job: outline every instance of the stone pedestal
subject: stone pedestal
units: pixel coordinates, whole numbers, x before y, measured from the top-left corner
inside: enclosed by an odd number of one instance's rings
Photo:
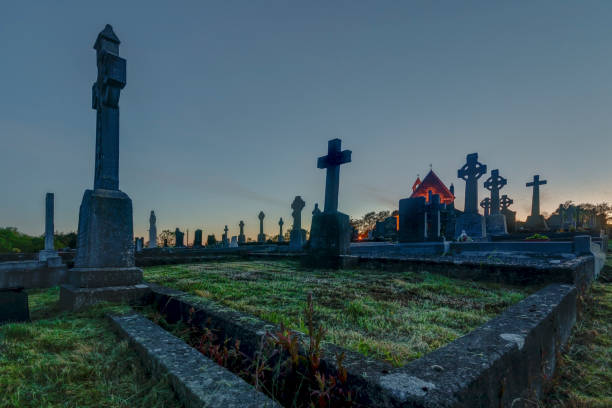
[[[304,259],[304,263],[308,266],[315,267],[322,267],[337,268],[341,266],[339,255],[348,255],[350,246],[351,228],[348,215],[338,212],[324,212],[313,217],[307,255]]]
[[[28,301],[28,294],[21,289],[4,289],[0,291],[0,325],[5,323],[14,322],[29,322],[30,320]]]
[[[484,217],[477,213],[465,213],[456,218],[455,233],[455,237],[458,237],[464,230],[468,236],[474,239],[482,238],[486,236],[485,221]]]
[[[525,225],[526,228],[531,231],[544,231],[548,230],[548,227],[545,218],[540,214],[536,215],[532,215],[528,216]]]
[[[508,233],[506,219],[505,215],[497,213],[499,214],[493,214],[486,217],[486,231],[487,235],[494,236],[500,236],[507,235]]]
[[[303,247],[306,241],[306,231],[303,229],[297,230],[293,229],[290,233],[290,241],[289,245],[290,249],[295,250],[302,250]]]

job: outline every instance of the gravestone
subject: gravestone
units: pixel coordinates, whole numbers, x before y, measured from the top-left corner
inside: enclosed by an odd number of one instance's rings
[[[549,229],[544,218],[540,213],[540,185],[548,184],[546,180],[540,180],[540,175],[534,175],[532,182],[525,183],[527,187],[533,187],[532,198],[532,204],[531,215],[527,217],[525,225],[528,230],[535,231],[544,231]]]
[[[500,200],[501,212],[506,217],[507,227],[508,232],[516,232],[516,212],[509,209],[509,206],[513,204],[513,200],[506,195],[502,195]]]
[[[225,225],[224,229],[224,233],[222,236],[222,244],[224,247],[228,247],[229,245],[228,232],[229,230],[227,225]]]
[[[241,220],[239,224],[240,232],[238,236],[238,244],[243,244],[246,242],[246,238],[244,232],[244,227],[245,225],[243,221]]]
[[[491,192],[490,203],[490,215],[486,216],[486,229],[487,235],[498,236],[507,235],[507,223],[505,215],[500,212],[500,189],[504,187],[507,183],[507,180],[499,175],[499,169],[491,170],[491,175],[485,182],[483,186]]]
[[[328,155],[318,158],[317,167],[326,170],[325,204],[323,212],[313,216],[309,244],[309,257],[305,258],[305,262],[318,266],[340,267],[340,256],[348,254],[350,245],[351,229],[348,215],[338,212],[339,179],[340,165],[351,162],[351,150],[341,151],[341,139],[333,139],[328,142]]]
[[[487,172],[487,166],[479,162],[477,153],[467,154],[467,162],[462,168],[458,170],[458,178],[465,180],[466,184],[465,193],[465,200],[464,213],[457,217],[455,225],[455,237],[460,235],[464,230],[470,237],[478,239],[486,236],[485,224],[485,220],[478,212],[478,179]]]
[[[480,205],[483,209],[485,218],[489,216],[490,215],[491,201],[489,197],[485,197],[485,198],[481,200]]]
[[[136,252],[141,252],[143,249],[143,244],[144,238],[135,237],[135,248]]]
[[[215,235],[214,234],[212,235],[208,235],[207,240],[207,246],[213,247],[216,246],[217,242]]]
[[[0,325],[7,323],[20,322],[29,322],[30,320],[28,301],[28,293],[18,287],[14,289],[0,289]]]
[[[138,301],[149,292],[148,286],[142,284],[142,270],[134,266],[134,251],[132,203],[128,195],[119,190],[119,103],[120,93],[126,83],[126,61],[119,56],[119,40],[110,25],[106,26],[99,34],[94,45],[98,71],[97,79],[92,88],[92,106],[96,111],[96,139],[94,189],[85,191],[79,213],[77,252],[74,261],[74,268],[69,271],[69,283],[61,286],[60,297],[60,304],[63,308],[76,309],[105,300]]]
[[[62,265],[62,260],[54,248],[54,193],[47,193],[45,203],[45,234],[44,249],[39,252],[39,261],[46,262],[49,267],[57,267]]]
[[[283,229],[284,222],[282,218],[282,216],[279,221],[279,235],[278,242],[284,242]]]
[[[153,210],[151,210],[149,221],[150,225],[149,230],[149,240],[148,247],[151,248],[156,248],[157,246],[157,237],[156,220],[156,216]]]
[[[427,216],[426,221],[427,219],[427,239],[430,241],[436,241],[440,240],[441,236],[441,225],[440,208],[441,210],[440,195],[438,194],[433,194],[429,190],[429,204],[426,210]]]
[[[313,210],[312,213],[313,217],[315,215],[317,215],[321,213],[321,210],[319,208],[318,202],[317,204],[316,202]]]
[[[238,241],[237,236],[233,236],[232,235],[231,240],[229,247],[232,248],[238,248]]]
[[[405,243],[408,242],[423,242],[427,240],[427,223],[426,200],[425,196],[419,196],[417,197],[407,198],[399,200],[399,242]]]
[[[165,238],[163,243],[163,247],[166,248],[168,247],[168,240],[169,239]]]
[[[196,229],[194,233],[194,238],[193,247],[200,248],[202,247],[203,243],[203,231],[200,229]]]
[[[305,203],[301,196],[296,196],[291,204],[293,221],[293,226],[290,235],[290,248],[293,250],[301,250],[303,247],[306,240],[305,238],[306,232],[302,228],[302,224],[301,215],[302,211],[305,206]]]
[[[266,235],[264,234],[263,227],[263,221],[265,217],[265,215],[262,210],[261,212],[258,214],[258,218],[260,222],[260,231],[257,239],[259,243],[265,243],[266,241]]]
[[[184,247],[184,233],[180,231],[181,230],[177,227],[175,230],[175,247]]]

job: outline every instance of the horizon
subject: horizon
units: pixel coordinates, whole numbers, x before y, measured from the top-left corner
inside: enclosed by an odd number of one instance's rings
[[[353,162],[341,167],[339,210],[356,219],[369,211],[396,210],[399,199],[408,197],[417,174],[423,178],[431,167],[446,185],[455,184],[456,208],[463,209],[465,183],[456,177],[468,154],[476,151],[489,172],[479,180],[479,201],[487,195],[482,183],[497,168],[509,184],[500,191],[514,199],[518,219],[524,220],[531,210],[531,188],[524,186],[537,173],[549,183],[541,188],[541,213],[550,215],[563,201],[598,203],[611,201],[612,189],[602,168],[612,150],[612,85],[609,80],[612,58],[606,47],[612,37],[609,21],[612,4],[601,1],[585,4],[529,3],[478,6],[422,4],[357,4],[349,9],[321,2],[296,5],[274,2],[259,6],[245,2],[229,5],[195,3],[180,9],[158,4],[145,8],[113,2],[92,7],[73,2],[59,6],[11,4],[0,19],[0,43],[10,63],[0,67],[0,74],[9,80],[0,103],[0,133],[6,139],[0,162],[0,182],[4,187],[0,224],[34,236],[44,232],[44,197],[47,192],[55,193],[55,230],[76,233],[79,207],[84,190],[94,186],[95,111],[91,109],[91,85],[96,79],[95,51],[91,47],[106,23],[111,24],[121,41],[120,55],[127,60],[127,82],[120,99],[120,187],[133,201],[134,236],[147,237],[149,211],[156,211],[158,231],[188,228],[190,243],[197,228],[220,237],[226,224],[230,235],[238,235],[238,222],[244,219],[246,237],[257,237],[259,211],[265,212],[264,233],[276,236],[280,216],[285,222],[284,230],[291,229],[291,203],[297,194],[307,202],[302,214],[303,226],[308,230],[315,201],[323,208],[325,172],[316,168],[316,159],[326,154],[328,139],[341,138],[342,148],[353,151]]]

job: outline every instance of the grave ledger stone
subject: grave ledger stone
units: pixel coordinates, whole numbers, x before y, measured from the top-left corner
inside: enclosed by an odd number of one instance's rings
[[[96,139],[94,189],[85,191],[79,213],[77,252],[74,262],[74,268],[70,271],[69,284],[62,285],[60,295],[60,303],[64,308],[75,309],[95,303],[102,300],[117,301],[135,301],[148,292],[148,287],[142,284],[142,271],[134,265],[133,219],[131,198],[119,189],[119,95],[126,83],[126,60],[119,56],[119,40],[109,24],[104,29],[98,36],[94,45],[97,56],[98,77],[92,88],[92,105],[96,112]]]
[[[467,154],[466,163],[462,168],[458,170],[458,178],[465,180],[466,184],[465,191],[465,200],[464,213],[457,217],[455,227],[455,237],[458,237],[464,230],[471,238],[481,238],[486,236],[485,220],[478,212],[478,179],[487,172],[487,166],[479,162],[477,153]]]
[[[338,256],[348,254],[350,245],[351,229],[349,221],[349,216],[338,211],[339,177],[340,165],[351,162],[352,151],[348,150],[341,151],[341,139],[333,139],[328,142],[328,155],[318,158],[317,167],[321,169],[326,169],[326,180],[324,212],[313,215],[309,245],[309,257],[306,261],[315,264],[337,267],[339,261]]]

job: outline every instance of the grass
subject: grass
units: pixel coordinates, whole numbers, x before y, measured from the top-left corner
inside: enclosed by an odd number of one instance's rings
[[[534,288],[509,287],[495,284],[456,280],[433,274],[406,272],[387,272],[367,270],[303,270],[296,261],[232,261],[184,265],[150,267],[145,269],[146,280],[220,302],[227,306],[259,317],[264,320],[304,332],[306,328],[302,315],[309,291],[314,295],[315,316],[328,331],[325,340],[355,351],[387,361],[396,366],[400,366],[448,343],[474,329],[532,292]]]
[[[0,326],[0,407],[181,407],[166,381],[152,380],[140,365],[137,355],[129,348],[127,342],[119,340],[104,317],[106,312],[120,313],[127,308],[120,306],[99,305],[80,313],[60,312],[57,308],[59,293],[58,288],[30,291],[31,323],[16,323]]]
[[[543,407],[600,408],[607,408],[612,407],[612,256],[608,256],[607,263],[598,281],[594,284],[585,298],[582,319],[577,324],[570,339],[568,349],[562,356],[559,362],[559,368],[550,391],[542,403]]]

